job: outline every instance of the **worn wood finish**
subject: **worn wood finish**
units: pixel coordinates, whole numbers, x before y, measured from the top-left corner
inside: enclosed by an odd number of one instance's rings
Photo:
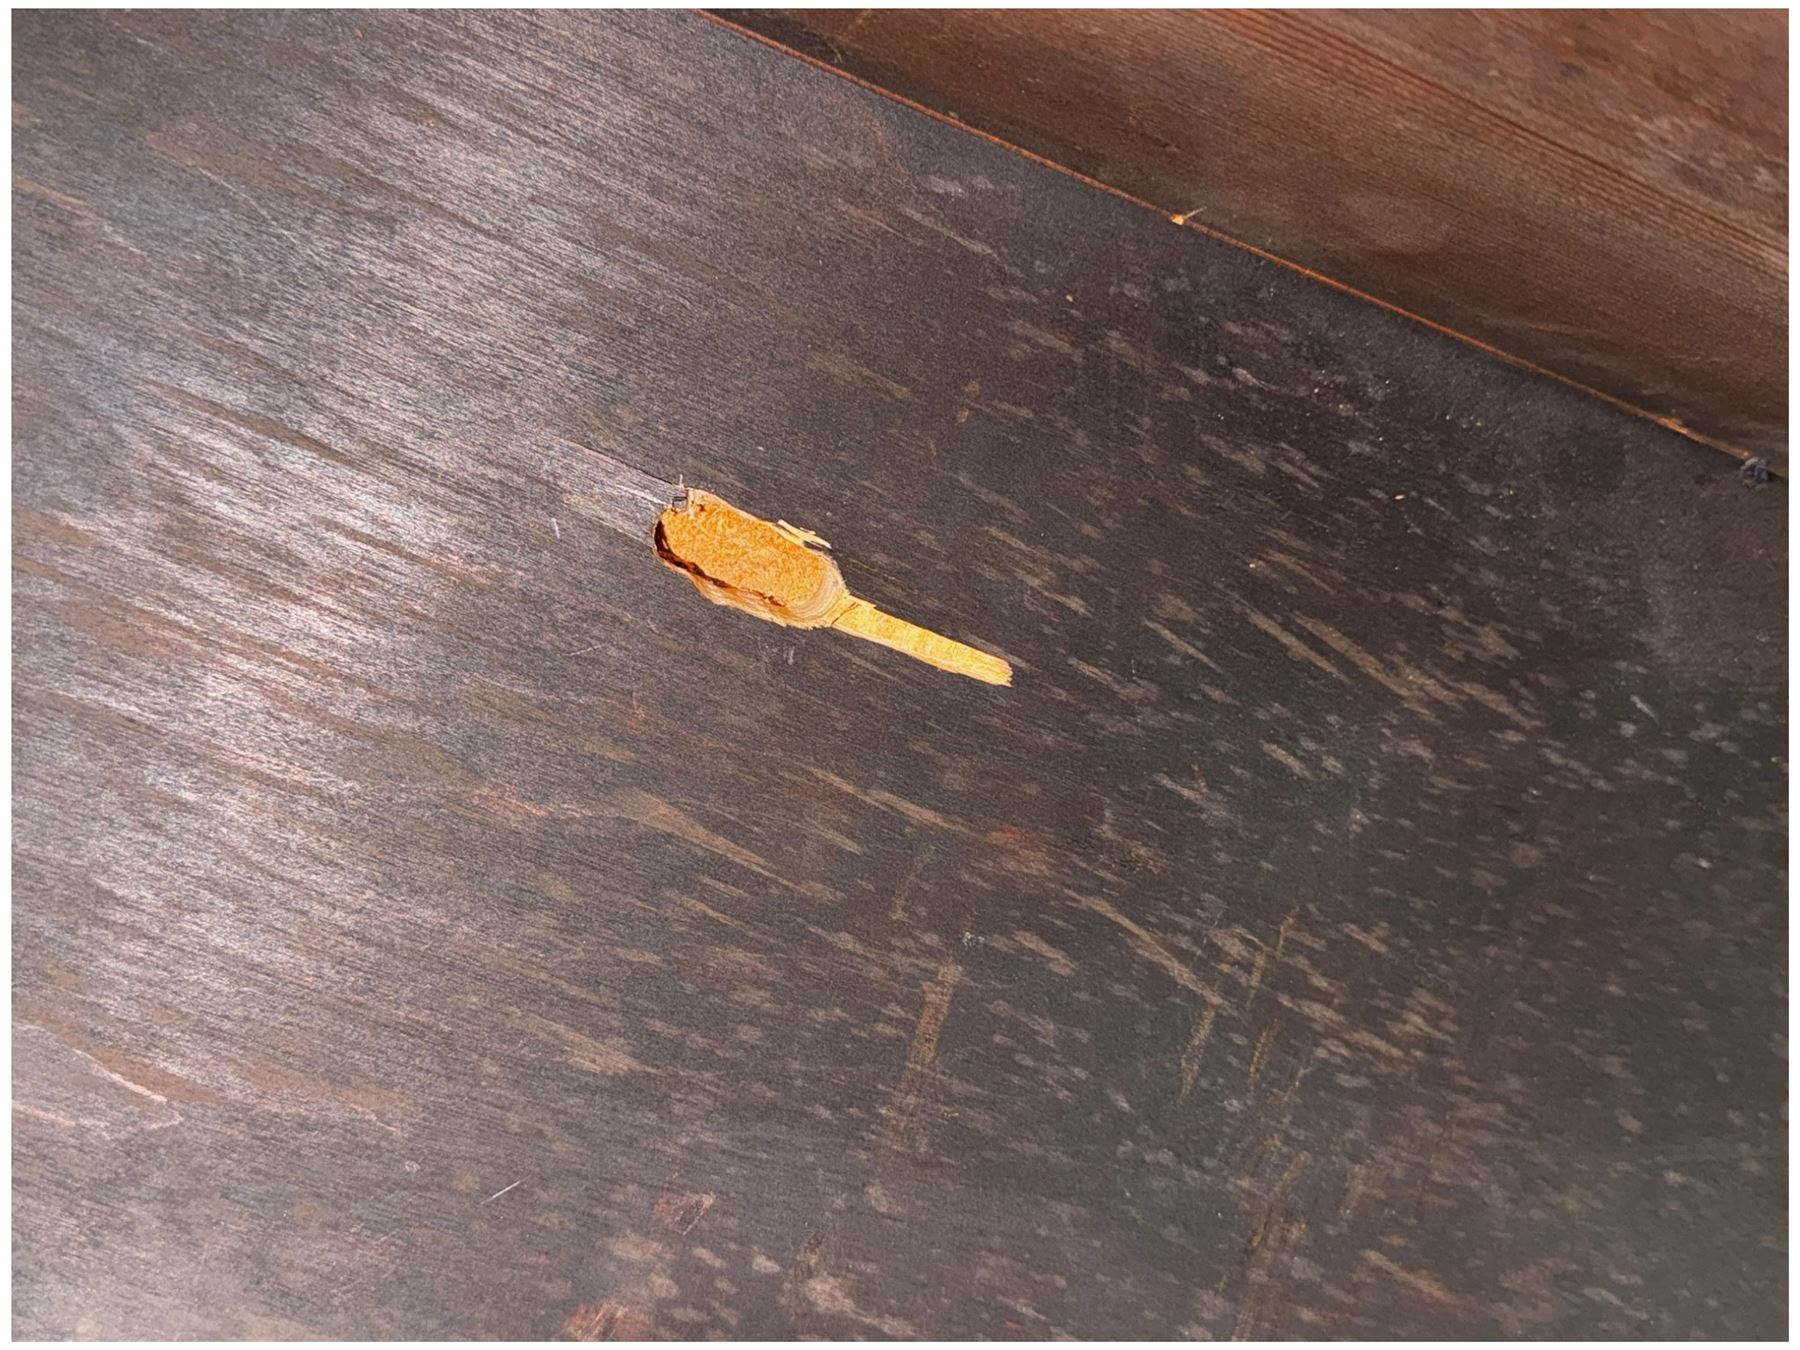
[[[1274,253],[1741,451],[1785,460],[1787,437],[1787,23],[1784,11],[1318,11],[768,10],[721,13],[797,48],[1206,226]]]
[[[14,1332],[24,1336],[681,1336],[1780,1335],[1785,1321],[1785,487],[1750,490],[1717,454],[911,112],[690,15],[60,13],[15,17]],[[652,555],[649,524],[677,478],[827,535],[858,595],[1011,659],[1017,685],[996,690],[835,635],[784,630],[708,604]]]

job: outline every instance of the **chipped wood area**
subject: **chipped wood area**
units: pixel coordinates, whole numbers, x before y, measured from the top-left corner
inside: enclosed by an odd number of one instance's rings
[[[24,13],[15,22],[14,1332],[22,1337],[1773,1336],[1784,1330],[1785,485],[1749,490],[1722,457],[1126,205],[688,15]],[[834,542],[873,604],[1008,653],[1020,674],[1010,692],[696,602],[647,545],[678,480],[805,521]]]
[[[658,557],[672,569],[683,573],[708,600],[783,626],[833,629],[896,651],[941,670],[997,685],[1011,684],[1011,667],[1002,659],[880,611],[871,603],[851,595],[835,562],[819,551],[830,545],[815,532],[783,522],[764,521],[704,490],[686,489],[683,500],[663,510],[653,536]]]

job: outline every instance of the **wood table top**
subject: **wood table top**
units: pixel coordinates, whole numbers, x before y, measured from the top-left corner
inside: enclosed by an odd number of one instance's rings
[[[14,1324],[20,1337],[1052,1337],[1781,1336],[1786,1324],[1786,484],[1747,487],[1734,461],[684,14],[32,12],[14,16]],[[976,684],[833,632],[784,629],[709,603],[653,555],[649,523],[678,482],[825,536],[856,596],[1012,663],[1012,688]]]

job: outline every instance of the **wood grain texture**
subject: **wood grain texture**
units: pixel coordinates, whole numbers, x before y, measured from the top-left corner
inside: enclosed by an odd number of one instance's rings
[[[1787,19],[1783,11],[1324,11],[764,10],[720,13],[873,82],[1174,212],[1744,452],[1785,460],[1787,435]]]
[[[1779,1336],[1785,1328],[1786,487],[1749,490],[1717,454],[1070,180],[688,15],[41,13],[14,16],[14,1333],[20,1336]],[[825,534],[858,595],[1012,660],[1016,687],[992,689],[835,636],[783,630],[708,604],[652,555],[649,524],[677,478]]]

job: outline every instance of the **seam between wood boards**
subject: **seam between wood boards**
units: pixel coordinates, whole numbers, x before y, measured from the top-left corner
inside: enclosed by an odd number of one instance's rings
[[[1550,380],[1708,448],[1744,461],[1757,457],[1752,451],[1693,429],[1678,418],[1656,414],[1629,401],[1496,346],[1323,273],[1191,219],[1191,213],[1175,213],[1061,163],[942,112],[703,8],[691,11],[708,22],[923,115],[1177,224],[1229,245],[1446,336],[1515,367]],[[1773,475],[1787,478],[1786,464],[1764,457]]]

